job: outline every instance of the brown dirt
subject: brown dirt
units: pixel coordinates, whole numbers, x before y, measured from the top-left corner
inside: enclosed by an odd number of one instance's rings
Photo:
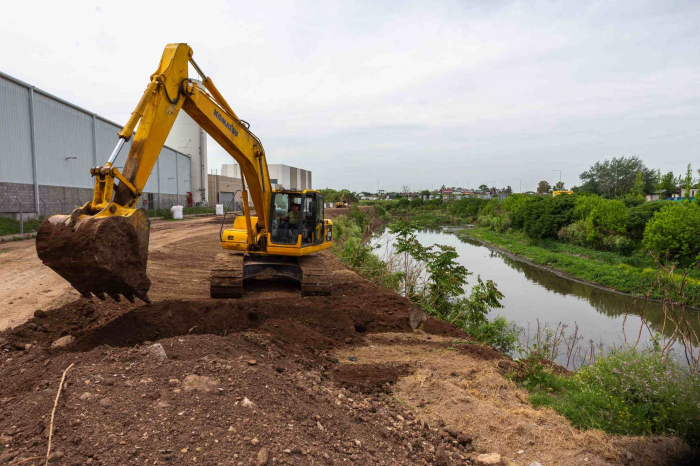
[[[553,412],[530,409],[525,395],[497,372],[504,359],[492,349],[474,343],[461,331],[433,318],[424,323],[423,332],[411,333],[408,317],[412,305],[405,299],[350,272],[329,254],[324,254],[335,286],[331,297],[301,297],[297,285],[259,282],[240,300],[213,300],[208,297],[208,268],[219,249],[218,223],[210,218],[191,221],[154,223],[149,258],[153,305],[92,301],[62,297],[67,303],[32,317],[25,323],[0,334],[0,465],[45,454],[49,420],[62,370],[74,362],[57,408],[54,438],[55,464],[254,464],[264,448],[269,454],[269,464],[467,464],[476,452],[498,451],[517,464],[579,464],[586,456],[591,464],[619,464],[622,453],[631,451],[637,464],[672,464],[689,451],[679,440],[613,437],[596,432],[579,432]],[[54,341],[69,334],[76,340],[64,348],[50,348]],[[12,281],[11,264],[0,264],[11,288],[26,282]],[[162,360],[148,349],[157,341],[166,353]],[[36,273],[47,284],[47,272],[35,266]],[[32,293],[42,293],[42,284]]]
[[[117,300],[121,294],[132,300],[135,295],[145,299],[151,284],[146,274],[147,258],[148,253],[149,219],[138,209],[130,218],[116,216],[101,218],[88,217],[78,221],[73,227],[64,222],[55,222],[47,218],[41,225],[37,234],[36,245],[37,254],[43,263],[67,280],[82,294],[88,296],[92,293],[96,295],[108,294]]]

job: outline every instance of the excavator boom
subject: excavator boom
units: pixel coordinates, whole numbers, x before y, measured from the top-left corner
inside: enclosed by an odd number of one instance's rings
[[[160,152],[180,110],[184,110],[239,163],[244,181],[243,201],[249,249],[264,248],[271,198],[271,188],[265,153],[260,141],[249,129],[249,125],[237,116],[215,86],[194,61],[192,49],[186,44],[169,44],[165,49],[158,67],[128,122],[119,134],[118,144],[106,164],[89,170],[96,181],[93,199],[67,216],[57,215],[45,220],[38,231],[36,245],[39,258],[65,279],[84,296],[89,297],[93,294],[102,299],[108,295],[119,301],[121,295],[132,301],[136,297],[148,302],[149,279],[146,274],[150,221],[136,206]],[[133,136],[134,140],[121,172],[113,165],[121,148]],[[189,64],[193,65],[202,79],[198,81],[188,76]],[[248,198],[253,202],[258,218],[249,216]]]

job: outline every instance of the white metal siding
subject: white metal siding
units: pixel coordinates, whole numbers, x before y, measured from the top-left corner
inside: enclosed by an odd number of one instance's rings
[[[160,165],[159,169],[160,171],[160,185],[162,194],[176,194],[176,182],[175,175],[176,177],[175,164],[175,152],[167,148],[163,148],[159,157]]]
[[[157,176],[158,170],[158,159],[153,167],[149,178],[142,192],[151,193],[158,193],[158,180]]]
[[[0,182],[25,183],[33,183],[31,155],[30,123],[29,110],[29,90],[4,78],[0,77]]]
[[[191,168],[191,159],[183,154],[177,154],[178,185],[179,194],[185,194],[188,192],[192,192],[191,180],[190,176]]]
[[[88,188],[93,187],[93,181],[89,172],[89,168],[93,162],[92,133],[92,117],[46,96],[35,93],[35,129],[38,181],[40,185],[52,185]]]

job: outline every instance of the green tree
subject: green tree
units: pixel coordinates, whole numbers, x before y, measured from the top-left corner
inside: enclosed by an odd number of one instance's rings
[[[636,176],[634,186],[631,192],[634,196],[643,197],[644,197],[645,193],[645,187],[642,173],[643,172],[639,171]]]
[[[561,181],[560,181],[556,183],[554,187],[554,190],[561,191],[565,190],[565,183]]]
[[[685,189],[685,202],[690,202],[691,195],[691,190],[693,186],[694,182],[693,173],[692,168],[690,163],[688,163],[686,175],[683,180],[683,185]]]
[[[581,173],[580,177],[583,183],[583,190],[595,193],[609,198],[620,197],[630,192],[634,187],[638,172],[641,172],[644,183],[644,194],[653,190],[656,179],[656,175],[654,171],[650,169],[636,156],[630,157],[622,157],[595,163],[590,169]]]
[[[678,187],[676,183],[676,179],[672,171],[671,171],[661,177],[661,181],[659,191],[664,190],[667,194],[672,192],[677,191]]]
[[[429,276],[428,291],[428,306],[438,315],[444,318],[448,316],[451,310],[454,299],[465,293],[463,288],[467,283],[467,278],[470,273],[466,268],[457,262],[458,255],[454,247],[443,245],[434,245],[438,249],[429,251],[427,259],[427,268]]]
[[[546,181],[541,181],[538,183],[537,192],[539,194],[546,194],[550,192],[551,188],[550,184]]]
[[[487,185],[483,184],[479,186],[478,190],[481,191],[489,191],[490,188]]]
[[[655,214],[652,219],[648,222],[644,232],[643,243],[646,248],[671,260],[678,261],[683,267],[700,260],[700,208],[697,203],[674,203],[669,204]]]

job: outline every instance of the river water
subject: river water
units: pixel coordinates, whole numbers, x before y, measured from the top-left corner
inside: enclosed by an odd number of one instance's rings
[[[636,341],[641,329],[640,348],[648,344],[651,334],[663,331],[664,318],[661,303],[649,301],[643,311],[651,332],[644,326],[640,317],[641,303],[635,303],[632,297],[600,289],[560,277],[553,273],[528,264],[512,259],[470,240],[461,239],[454,234],[439,230],[418,232],[417,237],[423,246],[437,244],[453,246],[459,255],[458,262],[470,271],[469,285],[476,284],[478,274],[484,281],[493,280],[504,295],[502,302],[503,308],[493,310],[490,314],[490,319],[500,314],[515,322],[532,336],[535,332],[539,323],[554,328],[560,323],[567,325],[566,333],[571,334],[577,324],[579,335],[585,337],[579,345],[590,347],[590,339],[608,349],[612,346],[618,347],[624,344],[623,325],[624,315],[628,313],[624,328],[628,343]],[[381,257],[391,246],[391,237],[384,235],[378,242],[383,246],[376,251]],[[566,365],[566,354],[561,354],[557,359],[558,363]],[[667,325],[665,333],[670,335],[670,329]],[[676,344],[676,349],[680,351],[681,347]]]

